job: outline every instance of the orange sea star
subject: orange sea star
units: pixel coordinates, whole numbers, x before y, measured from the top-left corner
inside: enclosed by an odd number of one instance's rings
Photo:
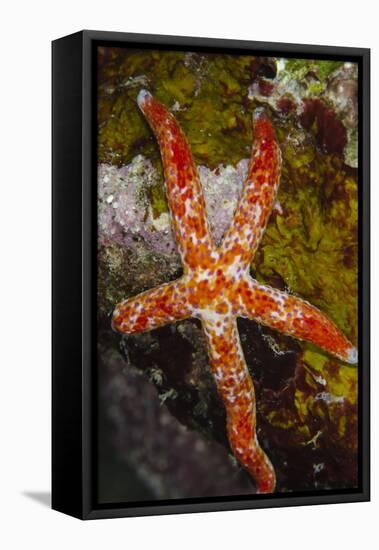
[[[309,341],[349,363],[357,363],[357,350],[333,323],[315,307],[297,297],[260,284],[249,276],[249,267],[266,227],[278,189],[281,167],[281,153],[271,122],[263,110],[256,109],[253,117],[254,141],[249,168],[242,193],[231,224],[219,246],[214,244],[208,224],[201,183],[186,139],[173,115],[147,91],[141,90],[138,96],[138,103],[159,142],[165,172],[166,188],[174,234],[184,268],[183,276],[176,280],[140,294],[117,305],[114,311],[112,323],[113,328],[123,333],[131,333],[151,330],[169,323],[192,317],[200,319],[206,339],[213,374],[226,410],[228,439],[234,454],[255,480],[258,493],[274,492],[275,486],[275,471],[270,461],[260,446],[256,434],[256,408],[254,388],[241,347],[236,321],[237,316],[248,318],[296,338]]]

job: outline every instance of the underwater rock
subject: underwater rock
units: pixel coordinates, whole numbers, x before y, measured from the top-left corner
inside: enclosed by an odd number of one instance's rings
[[[161,391],[160,400],[154,385],[149,378],[160,384],[165,376],[157,367],[150,369],[148,378],[135,368],[131,358],[126,361],[115,351],[101,347],[99,351],[101,412],[112,426],[112,441],[120,459],[135,471],[141,481],[149,490],[153,499],[210,497],[232,495],[252,494],[255,490],[249,476],[239,468],[235,460],[224,446],[202,435],[200,431],[191,430],[173,416],[167,407],[166,402],[175,399],[175,392],[165,396]],[[122,493],[123,500],[130,500],[128,484],[123,488],[117,490]]]
[[[325,97],[334,107],[335,111],[343,122],[347,132],[347,146],[345,149],[345,161],[347,165],[358,168],[358,69],[357,64],[346,63],[333,73],[328,81]]]
[[[346,164],[356,168],[358,160],[357,139],[357,89],[358,85],[357,64],[349,63],[311,60],[308,64],[300,60],[280,59],[277,64],[278,71],[273,81],[263,77],[256,78],[249,87],[249,98],[260,103],[266,104],[279,114],[299,119],[304,126],[310,131],[315,130],[319,146],[329,153],[337,153],[342,155]]]

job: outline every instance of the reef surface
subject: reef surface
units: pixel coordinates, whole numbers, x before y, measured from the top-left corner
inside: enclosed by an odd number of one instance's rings
[[[357,345],[357,231],[358,209],[357,133],[357,68],[353,63],[159,51],[128,50],[103,47],[98,51],[98,314],[100,443],[108,450],[99,462],[100,497],[105,501],[195,497],[254,493],[254,485],[230,454],[225,431],[225,415],[210,372],[205,344],[198,322],[190,320],[144,334],[121,337],[111,332],[110,316],[116,302],[179,276],[182,269],[171,230],[158,146],[135,102],[140,87],[148,88],[175,113],[187,137],[200,173],[212,232],[218,242],[231,220],[247,169],[252,141],[251,114],[256,105],[264,105],[273,122],[283,154],[283,168],[277,204],[251,268],[255,279],[299,295],[326,313],[353,343]],[[257,391],[258,436],[275,467],[278,479],[277,491],[306,491],[356,487],[357,483],[357,403],[358,369],[342,363],[313,347],[242,319],[238,323],[245,357]],[[129,468],[137,478],[139,490],[109,488],[116,483],[108,466],[115,457]]]

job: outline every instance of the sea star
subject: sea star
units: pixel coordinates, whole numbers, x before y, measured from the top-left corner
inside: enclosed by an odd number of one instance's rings
[[[274,492],[276,480],[274,468],[259,444],[256,434],[256,406],[254,388],[241,347],[236,321],[236,317],[245,317],[302,340],[308,340],[346,362],[357,363],[357,351],[330,319],[309,303],[297,297],[259,283],[248,275],[250,264],[265,230],[278,190],[281,168],[281,152],[270,120],[264,110],[257,108],[253,115],[254,143],[247,177],[231,224],[219,246],[214,244],[208,224],[201,183],[187,140],[173,115],[147,91],[141,90],[137,99],[139,106],[149,123],[159,143],[164,167],[167,195],[174,234],[185,273],[178,279],[142,293],[115,306],[112,323],[114,329],[123,333],[132,333],[151,330],[169,323],[192,317],[200,319],[206,339],[212,371],[227,413],[227,433],[232,452],[254,479],[259,493]]]

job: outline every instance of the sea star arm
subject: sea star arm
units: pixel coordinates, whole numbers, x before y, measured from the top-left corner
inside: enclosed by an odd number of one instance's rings
[[[263,493],[273,492],[275,485],[275,471],[270,461],[260,446],[256,434],[256,405],[254,388],[242,351],[235,318],[226,316],[217,316],[211,315],[207,318],[202,317],[203,329],[206,336],[210,361],[219,394],[223,401],[227,416],[227,434],[232,451],[241,464],[245,467],[256,482],[258,492]]]
[[[188,267],[192,269],[206,267],[209,258],[214,247],[207,221],[205,205],[200,179],[187,140],[175,118],[164,105],[159,102],[147,91],[141,90],[137,99],[139,106],[149,123],[159,143],[165,175],[166,189],[175,237],[185,270]]]
[[[147,331],[160,327],[166,324],[178,321],[186,318],[191,315],[191,310],[189,305],[186,300],[186,286],[182,279],[179,279],[170,283],[154,288],[122,302],[115,307],[112,320],[112,328],[120,332],[127,333],[131,333]]]
[[[259,284],[253,279],[249,278],[242,282],[239,289],[242,307],[241,316],[257,321],[272,328],[301,340],[309,341],[346,362],[353,364],[357,363],[358,358],[356,349],[352,344],[330,319],[319,310],[307,302],[297,297],[267,286]]]
[[[227,264],[237,261],[239,267],[248,268],[265,230],[275,199],[279,185],[281,164],[281,155],[279,146],[270,120],[262,109],[256,109],[253,116],[254,136],[254,142],[248,172],[240,199],[237,206],[232,223],[225,236],[221,245],[222,257]]]

